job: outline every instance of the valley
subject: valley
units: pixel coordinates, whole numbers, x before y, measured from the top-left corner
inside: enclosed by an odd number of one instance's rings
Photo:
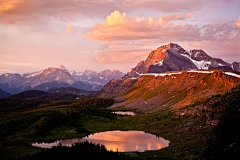
[[[204,101],[198,101],[193,104],[184,107],[180,109],[172,109],[166,108],[147,114],[140,114],[133,116],[124,116],[110,113],[113,111],[122,110],[124,108],[106,109],[114,103],[114,100],[103,98],[94,98],[81,100],[61,101],[52,103],[46,102],[38,102],[34,99],[30,101],[36,103],[30,107],[21,107],[10,110],[6,106],[17,102],[13,100],[1,99],[1,113],[5,113],[1,118],[1,147],[0,151],[1,159],[19,159],[36,153],[42,149],[31,146],[31,142],[51,142],[60,139],[67,139],[86,136],[91,133],[106,131],[119,130],[125,131],[130,130],[139,130],[159,136],[170,141],[169,147],[164,148],[156,151],[136,152],[127,153],[127,155],[144,159],[197,159],[204,159],[204,154],[207,153],[207,140],[223,115],[225,109],[239,109],[239,99],[240,91],[238,86],[223,95],[212,96]],[[235,143],[234,140],[230,142]]]

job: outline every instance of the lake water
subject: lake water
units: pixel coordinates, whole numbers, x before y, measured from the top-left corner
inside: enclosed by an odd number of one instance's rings
[[[63,140],[59,140],[55,142],[51,143],[32,143],[32,147],[33,146],[44,148],[51,148],[52,146],[56,146],[60,143],[64,146],[73,146],[71,145],[77,142],[87,141],[92,142],[98,144],[102,144],[109,150],[123,152],[136,151],[143,152],[147,150],[157,150],[168,146],[170,142],[170,141],[164,139],[160,137],[159,138],[152,134],[143,132],[144,131],[120,131],[116,130],[118,131],[110,131],[95,133],[88,136],[87,137],[70,139]]]
[[[123,115],[128,115],[133,116],[137,114],[135,112],[125,111],[116,111],[112,113]]]

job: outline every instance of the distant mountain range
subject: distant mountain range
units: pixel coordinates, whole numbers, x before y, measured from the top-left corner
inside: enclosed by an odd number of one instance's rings
[[[118,79],[124,76],[125,75],[124,73],[119,71],[120,70],[113,70],[113,71],[106,69],[108,70],[104,70],[98,73],[94,71],[90,70],[87,70],[83,72],[79,72],[71,71],[69,72],[75,80],[84,82],[89,84],[93,84],[104,85],[110,81],[110,80],[114,79]]]
[[[28,90],[36,89],[37,90],[47,91],[49,89],[55,87],[59,88],[62,87],[72,87],[88,91],[100,91],[104,85],[112,79],[124,77],[124,73],[117,70],[109,71],[111,70],[105,70],[99,73],[89,70],[87,70],[82,73],[81,72],[69,71],[62,65],[57,68],[50,67],[47,69],[35,72],[22,74],[14,73],[15,74],[10,73],[6,73],[0,76],[0,88],[4,91],[13,94],[19,93]]]
[[[145,61],[140,61],[135,68],[133,68],[130,73],[129,71],[125,77],[139,77],[141,73],[142,74],[147,73],[161,73],[169,71],[174,71],[189,70],[193,69],[214,70],[219,70],[224,69],[232,71],[236,71],[240,72],[240,62],[235,62],[231,64],[226,62],[221,59],[215,58],[210,57],[209,55],[202,50],[190,50],[190,51],[183,49],[180,45],[171,43],[167,45],[164,45],[151,52]]]

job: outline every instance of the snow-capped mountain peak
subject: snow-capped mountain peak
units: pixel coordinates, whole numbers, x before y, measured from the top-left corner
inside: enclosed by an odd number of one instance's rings
[[[237,62],[234,63],[234,65],[228,63],[223,61],[223,60],[217,58],[213,58],[203,51],[202,49],[186,50],[179,45],[172,43],[167,44],[169,45],[164,45],[159,47],[155,50],[151,52],[150,53],[146,60],[144,61],[139,62],[135,68],[132,68],[131,72],[128,72],[126,76],[124,77],[129,78],[133,77],[138,76],[140,75],[136,73],[144,74],[142,73],[160,73],[170,71],[177,71],[194,69],[215,70],[223,69],[232,70],[236,70],[234,71],[240,70],[240,67],[239,67]]]

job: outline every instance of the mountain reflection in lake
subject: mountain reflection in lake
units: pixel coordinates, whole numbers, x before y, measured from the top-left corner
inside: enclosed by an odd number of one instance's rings
[[[128,111],[116,111],[112,113],[123,115],[128,115],[132,116],[136,115],[136,113]]]
[[[80,138],[61,140],[57,141],[53,143],[33,143],[32,145],[37,147],[46,148],[51,148],[52,146],[56,146],[60,143],[64,146],[70,146],[75,143],[78,142],[86,141],[86,140],[90,142],[102,144],[109,150],[122,152],[135,151],[143,152],[147,150],[157,150],[168,146],[170,141],[164,139],[160,137],[161,138],[159,138],[154,135],[140,131],[108,131],[104,132],[96,133],[90,135],[86,137]]]

